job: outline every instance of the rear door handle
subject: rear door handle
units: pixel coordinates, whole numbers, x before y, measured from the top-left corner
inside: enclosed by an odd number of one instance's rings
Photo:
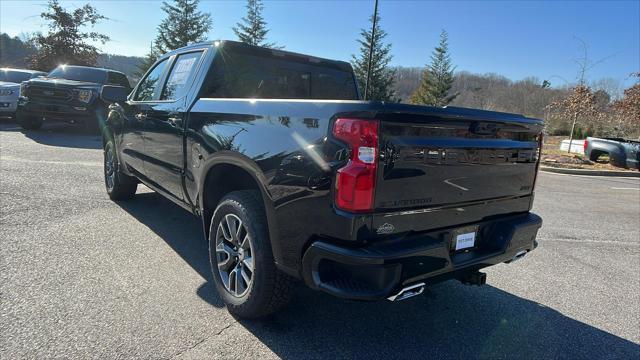
[[[148,116],[144,113],[137,113],[136,115],[135,113],[135,117],[138,121],[142,121],[146,119],[147,117]]]
[[[182,122],[181,118],[177,117],[169,117],[168,120],[169,124],[174,127],[182,127]]]

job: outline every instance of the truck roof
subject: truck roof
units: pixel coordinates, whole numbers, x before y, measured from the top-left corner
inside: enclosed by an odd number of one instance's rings
[[[253,53],[256,55],[270,55],[274,56],[287,57],[291,59],[298,59],[318,64],[320,66],[327,66],[344,71],[353,71],[349,62],[329,59],[283,50],[252,45],[241,42],[229,40],[215,40],[196,43],[174,50],[163,55],[162,57],[168,57],[177,53],[181,53],[187,50],[212,47],[219,49],[231,49],[238,50],[249,53]]]
[[[107,72],[114,72],[119,73],[125,75],[122,71],[106,68],[96,67],[91,66],[71,65],[64,65],[65,67],[78,68],[85,68],[97,70]],[[63,66],[61,65],[60,65],[58,66]]]

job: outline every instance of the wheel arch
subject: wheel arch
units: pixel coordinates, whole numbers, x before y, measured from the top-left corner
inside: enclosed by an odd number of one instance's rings
[[[594,155],[601,156],[606,154],[610,157],[610,162],[617,164],[624,163],[626,159],[626,155],[624,149],[621,145],[617,144],[605,143],[595,143],[590,146],[589,157],[591,159],[598,159]]]
[[[229,151],[217,153],[204,166],[198,194],[198,204],[201,211],[201,217],[205,238],[208,239],[212,216],[217,205],[223,196],[233,191],[246,190],[258,190],[260,194],[267,221],[268,230],[272,249],[277,264],[278,262],[278,251],[276,244],[278,237],[278,233],[275,218],[273,202],[266,186],[268,182],[262,171],[255,162],[244,155]]]

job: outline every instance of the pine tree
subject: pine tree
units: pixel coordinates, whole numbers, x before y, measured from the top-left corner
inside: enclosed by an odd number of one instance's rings
[[[199,0],[174,0],[171,4],[163,0],[162,10],[166,13],[166,18],[162,21],[158,27],[158,34],[155,43],[155,45],[159,55],[185,46],[192,43],[204,40],[212,25],[211,17],[209,13],[204,13],[197,10]]]
[[[383,41],[387,34],[380,26],[380,16],[376,17],[375,36],[372,40],[372,30],[361,29],[361,38],[357,40],[360,45],[360,53],[357,58],[356,55],[352,55],[352,64],[362,97],[364,95],[368,66],[369,53],[370,45],[373,39],[373,50],[371,71],[367,96],[367,100],[388,101],[399,101],[395,97],[394,85],[395,77],[395,70],[389,67],[389,64],[392,59],[391,50],[391,44],[385,44]],[[373,23],[373,15],[369,20]]]
[[[153,42],[151,42],[150,48],[148,53],[146,54],[141,63],[137,66],[137,70],[135,71],[133,75],[138,78],[141,78],[152,65],[156,62],[159,57],[158,51],[155,47]]]
[[[237,26],[232,28],[240,41],[248,44],[253,45],[271,48],[281,48],[272,43],[266,43],[266,36],[269,31],[266,26],[268,25],[262,16],[262,13],[264,7],[261,0],[248,0],[246,5],[247,13],[246,17],[242,17],[242,22],[237,23]]]
[[[452,101],[455,96],[448,96],[454,81],[454,70],[448,48],[448,36],[447,32],[443,30],[440,35],[440,40],[439,44],[434,50],[431,56],[431,64],[427,66],[422,76],[421,82],[418,88],[411,96],[411,102],[415,104],[421,104],[435,106],[445,106]]]
[[[87,26],[93,26],[97,23],[108,18],[98,13],[96,8],[87,4],[72,11],[68,11],[60,5],[57,0],[50,0],[47,6],[47,10],[41,14],[42,18],[49,22],[49,33],[45,35],[37,34],[33,40],[38,51],[31,59],[32,68],[47,71],[51,70],[59,64],[66,64],[95,66],[99,49],[89,42],[99,42],[103,44],[109,40],[108,36],[93,31],[84,33],[81,29]]]

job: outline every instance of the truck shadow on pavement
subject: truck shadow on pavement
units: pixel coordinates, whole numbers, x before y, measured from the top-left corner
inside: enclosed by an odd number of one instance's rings
[[[81,126],[65,124],[45,124],[40,130],[22,130],[19,125],[11,122],[11,119],[3,119],[0,119],[0,131],[5,132],[13,131],[18,132],[23,132],[26,137],[40,144],[50,146],[74,148],[85,149],[102,149],[102,143],[100,135],[87,134]]]
[[[239,321],[243,326],[272,351],[283,358],[537,358],[639,358],[640,346],[632,342],[566,316],[551,308],[506,292],[490,285],[479,287],[465,286],[453,280],[429,288],[424,295],[401,302],[358,302],[339,299],[299,286],[288,308],[264,321]],[[208,282],[197,291],[199,296],[214,306],[223,307],[212,283],[206,245],[199,220],[154,192],[137,194],[134,201],[118,203],[121,207],[156,233]]]

